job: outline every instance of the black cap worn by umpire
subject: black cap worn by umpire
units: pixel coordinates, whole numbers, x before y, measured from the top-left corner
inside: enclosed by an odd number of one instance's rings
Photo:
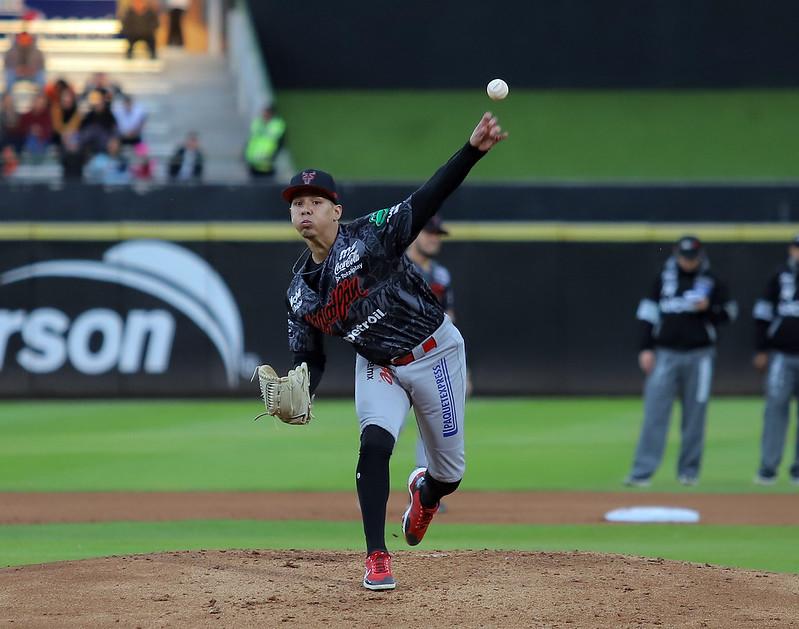
[[[799,234],[796,234],[792,239],[790,243],[790,246],[799,247]]]
[[[695,259],[703,253],[703,246],[700,240],[694,236],[684,236],[679,239],[675,245],[675,250],[677,255],[688,259]]]
[[[337,204],[340,202],[334,179],[330,174],[318,169],[305,169],[292,177],[288,186],[282,192],[283,199],[290,203],[296,197],[302,195],[311,195],[324,197]]]

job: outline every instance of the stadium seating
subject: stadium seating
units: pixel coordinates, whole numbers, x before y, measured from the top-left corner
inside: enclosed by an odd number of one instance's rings
[[[206,153],[206,178],[233,182],[246,180],[246,172],[240,157],[246,137],[248,122],[238,114],[232,96],[236,91],[223,60],[203,55],[191,55],[180,50],[160,48],[158,59],[150,59],[141,43],[132,60],[126,59],[127,42],[120,34],[120,22],[115,19],[38,19],[24,23],[28,31],[37,35],[37,44],[46,56],[47,81],[62,77],[80,90],[91,73],[106,72],[150,112],[144,136],[152,156],[163,166],[178,143],[188,130],[199,130]],[[13,176],[15,180],[51,182],[60,179],[60,166],[52,155],[42,164],[21,164]],[[0,54],[4,54],[11,45],[12,37],[23,28],[22,20],[0,19]],[[28,108],[36,87],[21,81],[13,88],[18,107],[22,112]],[[6,89],[0,75],[0,88]],[[227,110],[229,115],[218,115]]]

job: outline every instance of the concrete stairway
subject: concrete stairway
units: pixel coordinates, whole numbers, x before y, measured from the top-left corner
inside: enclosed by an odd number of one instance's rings
[[[179,49],[161,49],[166,66],[155,82],[153,77],[139,76],[136,82],[140,87],[140,99],[151,112],[146,138],[156,156],[170,154],[176,144],[183,139],[188,131],[198,131],[206,156],[206,181],[234,183],[247,181],[247,172],[242,157],[250,123],[238,114],[235,101],[235,86],[224,59],[187,53]],[[130,91],[136,92],[133,83]]]

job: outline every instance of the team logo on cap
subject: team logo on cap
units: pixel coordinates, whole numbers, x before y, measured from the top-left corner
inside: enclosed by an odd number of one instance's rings
[[[304,171],[301,176],[304,184],[309,185],[315,178],[317,174],[315,171]]]

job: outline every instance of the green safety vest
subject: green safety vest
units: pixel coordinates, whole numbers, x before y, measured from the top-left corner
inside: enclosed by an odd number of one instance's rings
[[[273,170],[273,163],[281,138],[285,132],[286,124],[282,118],[274,117],[267,122],[259,117],[252,122],[250,134],[245,153],[247,163],[257,170],[267,172]]]

